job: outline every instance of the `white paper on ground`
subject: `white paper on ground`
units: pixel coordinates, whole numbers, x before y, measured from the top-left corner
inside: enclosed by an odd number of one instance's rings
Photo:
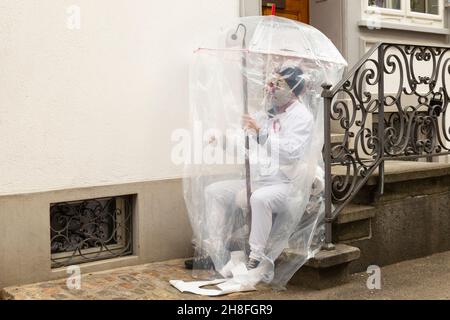
[[[245,262],[247,257],[243,251],[236,251],[231,253],[231,259],[220,272],[222,275],[228,277],[224,279],[217,279],[209,281],[193,281],[187,282],[180,280],[170,280],[169,283],[180,291],[183,292],[188,292],[200,295],[209,296],[216,296],[239,292],[252,291],[256,290],[255,286],[261,279],[261,271],[259,267],[251,270],[247,270]],[[203,289],[202,286],[216,285],[221,290],[211,289]]]
[[[215,285],[227,281],[227,279],[217,279],[210,281],[197,281],[187,282],[180,280],[170,280],[169,283],[180,291],[183,292],[188,292],[200,295],[213,296],[223,295],[222,290],[206,289],[200,288],[209,285]]]

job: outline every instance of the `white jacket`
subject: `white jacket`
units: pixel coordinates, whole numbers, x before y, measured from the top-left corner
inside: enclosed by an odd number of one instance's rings
[[[303,103],[296,101],[283,112],[270,117],[267,112],[259,112],[253,116],[261,128],[257,137],[253,137],[258,141],[260,150],[257,154],[258,160],[256,165],[252,165],[251,170],[255,179],[267,181],[274,180],[292,180],[296,174],[298,166],[307,155],[306,152],[313,138],[314,120],[313,115]]]

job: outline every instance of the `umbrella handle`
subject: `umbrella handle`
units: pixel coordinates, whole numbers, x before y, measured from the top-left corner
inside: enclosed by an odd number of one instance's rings
[[[250,222],[251,220],[251,215],[252,211],[251,204],[250,200],[252,192],[251,189],[251,177],[250,172],[249,151],[250,151],[249,144],[249,137],[247,133],[246,132],[245,139],[245,145],[246,151],[245,149],[246,154],[245,161],[246,184],[246,190],[247,206],[250,218]],[[250,225],[251,227],[251,222]]]

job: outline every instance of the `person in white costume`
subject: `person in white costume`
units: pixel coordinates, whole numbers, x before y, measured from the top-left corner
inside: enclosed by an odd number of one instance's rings
[[[303,102],[301,98],[305,88],[305,81],[302,70],[298,67],[288,66],[275,71],[268,81],[265,89],[266,95],[273,108],[266,112],[260,112],[251,116],[247,114],[243,116],[243,127],[258,144],[272,150],[267,164],[252,165],[252,193],[250,198],[251,212],[251,225],[249,239],[250,253],[247,265],[248,269],[256,268],[264,256],[266,246],[272,226],[272,214],[285,212],[286,201],[295,164],[306,156],[304,151],[311,142],[314,124],[313,116]],[[246,190],[246,180],[228,180],[212,183],[205,189],[206,209],[206,220],[209,236],[205,244],[206,253],[212,257],[219,257],[224,253],[219,246],[224,249],[228,240],[223,228],[227,223],[228,208],[236,204],[242,208],[247,207]]]

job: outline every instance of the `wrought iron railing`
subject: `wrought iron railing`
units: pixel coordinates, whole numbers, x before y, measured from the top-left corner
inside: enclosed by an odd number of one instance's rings
[[[325,110],[324,116],[325,134],[324,154],[325,170],[326,249],[332,249],[332,224],[338,215],[366,183],[370,176],[378,169],[378,192],[382,195],[384,187],[384,161],[389,160],[428,158],[450,154],[450,132],[446,117],[449,100],[450,74],[450,47],[440,47],[404,44],[378,43],[367,52],[336,86],[324,85],[323,95]],[[331,147],[331,123],[339,128],[343,135],[343,141]],[[341,166],[339,173],[332,173],[332,166]]]

